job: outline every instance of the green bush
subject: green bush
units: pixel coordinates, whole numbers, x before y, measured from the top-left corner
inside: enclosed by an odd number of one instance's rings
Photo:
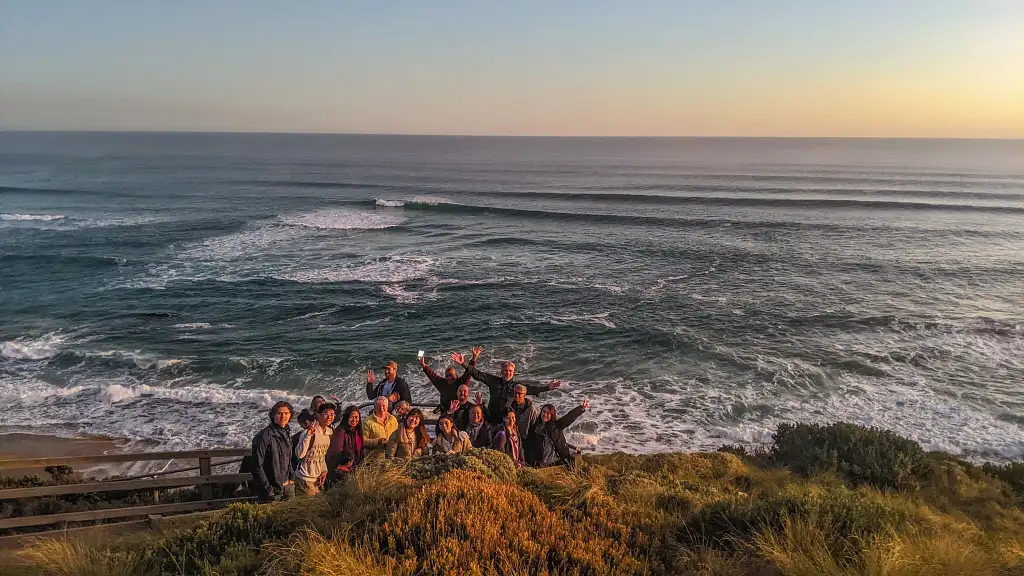
[[[983,471],[1007,483],[1018,496],[1024,497],[1024,462],[1017,461],[1007,463],[1002,465],[987,463],[982,466]]]
[[[910,514],[902,506],[891,506],[862,492],[843,487],[825,489],[794,485],[776,494],[763,494],[756,498],[737,498],[717,501],[702,507],[687,520],[680,532],[680,540],[692,545],[709,545],[722,549],[733,549],[749,544],[761,533],[782,531],[790,521],[807,521],[830,526],[833,538],[829,546],[832,552],[845,556],[854,553],[858,543],[903,525],[910,519]]]
[[[231,560],[236,564],[238,557],[250,557],[252,566],[257,567],[265,560],[258,551],[264,543],[286,538],[295,528],[294,524],[284,521],[276,506],[264,506],[253,504],[233,504],[220,514],[211,519],[202,521],[187,530],[150,544],[144,552],[143,561],[151,573],[193,574],[202,572],[205,567],[218,565],[223,560]]]
[[[869,485],[881,488],[903,489],[916,485],[916,478],[924,463],[925,453],[918,443],[901,437],[890,431],[844,423],[836,423],[825,426],[814,424],[780,424],[773,436],[774,444],[769,452],[769,459],[772,464],[786,467],[799,474],[809,476],[824,472],[835,472],[855,485]]]
[[[503,453],[489,449],[481,448],[450,455],[433,455],[413,460],[409,464],[407,470],[410,477],[416,480],[423,480],[440,476],[452,470],[463,470],[478,473],[486,478],[504,482],[513,482],[516,478],[516,470],[510,458]]]

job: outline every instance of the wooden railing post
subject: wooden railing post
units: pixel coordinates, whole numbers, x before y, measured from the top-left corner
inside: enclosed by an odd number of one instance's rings
[[[209,456],[199,457],[199,476],[208,476],[212,474],[211,459]],[[200,487],[201,496],[203,500],[213,500],[213,486],[210,484],[202,484]]]

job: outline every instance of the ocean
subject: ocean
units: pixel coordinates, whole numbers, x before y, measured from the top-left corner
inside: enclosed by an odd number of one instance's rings
[[[396,359],[418,402],[436,402],[437,396],[415,364],[418,349],[441,368],[450,352],[484,345],[483,368],[511,358],[528,379],[563,379],[566,385],[537,399],[566,410],[588,398],[593,408],[570,430],[569,439],[588,450],[646,452],[713,449],[723,444],[765,444],[778,422],[849,422],[886,428],[933,448],[980,460],[1024,459],[1024,141],[825,139],[609,139],[149,133],[5,133],[0,141],[0,431],[122,437],[137,446],[176,449],[247,444],[276,399],[306,406],[314,393],[341,395],[345,403],[364,402],[365,369]]]

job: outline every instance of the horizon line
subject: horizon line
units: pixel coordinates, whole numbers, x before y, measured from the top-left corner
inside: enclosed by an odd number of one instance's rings
[[[1024,136],[1016,137],[931,136],[838,136],[834,135],[798,136],[758,135],[754,136],[734,135],[555,135],[536,134],[530,135],[502,134],[387,132],[322,132],[280,131],[229,131],[207,130],[147,130],[108,130],[96,129],[74,130],[46,129],[12,129],[0,128],[0,134],[13,133],[58,134],[193,134],[216,135],[265,135],[399,137],[450,138],[538,139],[659,139],[663,140],[676,139],[749,139],[782,140],[969,140],[1014,141],[1024,140]]]

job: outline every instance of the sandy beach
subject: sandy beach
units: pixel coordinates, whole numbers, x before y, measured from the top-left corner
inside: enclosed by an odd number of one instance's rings
[[[98,455],[119,451],[123,446],[123,441],[105,438],[66,438],[55,436],[18,433],[0,434],[0,460],[31,458]],[[0,471],[0,476],[46,475],[41,468],[25,468]]]

